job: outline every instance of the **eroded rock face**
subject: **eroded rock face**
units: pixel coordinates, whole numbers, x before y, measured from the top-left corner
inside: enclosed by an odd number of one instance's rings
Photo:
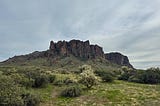
[[[59,41],[56,43],[55,44],[52,40],[50,43],[50,47],[49,49],[51,54],[55,55],[59,55],[66,56],[71,54],[75,56],[76,57],[87,58],[85,59],[93,58],[104,57],[104,53],[102,47],[101,47],[97,45],[90,45],[89,41],[88,40],[84,42],[79,40],[72,40],[68,42],[66,41]]]
[[[133,68],[133,67],[130,63],[128,57],[121,54],[122,53],[115,52],[111,52],[113,53],[109,53],[105,54],[105,58],[111,62],[116,64],[124,66],[129,66],[127,67]]]
[[[97,45],[90,45],[90,44],[89,40],[85,41],[85,42],[78,40],[72,40],[68,42],[66,41],[59,41],[56,43],[55,44],[52,40],[50,43],[49,54],[50,57],[56,57],[57,55],[66,56],[73,55],[73,56],[87,59],[104,58],[109,61],[116,64],[121,65],[127,66],[131,68],[133,68],[133,67],[130,63],[128,57],[123,55],[122,54],[117,52],[113,53],[110,53],[104,54],[102,47],[101,47]]]

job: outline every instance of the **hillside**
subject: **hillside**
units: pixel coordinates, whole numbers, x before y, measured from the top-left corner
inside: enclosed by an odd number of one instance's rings
[[[52,41],[50,42],[49,49],[45,51],[36,51],[32,53],[25,55],[15,56],[5,61],[1,62],[2,65],[20,65],[25,66],[29,65],[48,66],[46,67],[51,66],[57,68],[73,66],[77,67],[77,65],[88,63],[93,66],[96,66],[93,64],[97,64],[101,63],[101,66],[108,67],[108,66],[113,67],[127,66],[131,68],[133,68],[133,67],[130,63],[128,57],[123,55],[120,53],[104,53],[103,48],[97,45],[91,45],[89,41],[72,40],[68,42],[66,41],[59,41],[56,43],[55,43]]]
[[[62,89],[63,91],[64,86],[60,87],[51,86],[47,87],[53,90],[50,91],[45,89],[43,89],[45,92],[50,94],[50,100],[47,102],[41,104],[41,106],[77,106],[77,104],[81,106],[159,106],[160,102],[160,85],[149,85],[133,83],[122,81],[116,81],[112,83],[101,83],[97,86],[96,86],[92,89],[88,91],[84,91],[82,96],[74,98],[68,98],[60,97],[59,95],[61,91]]]

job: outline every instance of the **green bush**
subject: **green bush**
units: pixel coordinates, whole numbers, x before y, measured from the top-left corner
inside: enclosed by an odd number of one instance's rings
[[[77,84],[77,83],[74,79],[70,78],[66,77],[68,78],[60,79],[56,79],[53,84],[57,86],[68,85],[70,85]]]
[[[64,85],[64,80],[60,79],[59,80],[55,80],[53,84],[57,86],[61,86]]]
[[[27,106],[38,106],[40,102],[41,99],[40,99],[39,95],[38,95],[31,93],[28,92],[28,93],[22,95],[22,97],[24,101],[24,105]]]
[[[14,73],[14,74],[9,75],[14,81],[16,84],[20,84],[26,87],[27,88],[32,87],[34,83],[34,80],[30,78],[31,79],[28,78],[23,74]]]
[[[66,78],[65,80],[64,78],[64,84],[67,85],[76,84],[77,83],[74,79],[70,78]]]
[[[82,73],[79,75],[81,75],[81,79],[78,81],[81,83],[87,87],[87,88],[91,88],[92,86],[96,85],[98,80],[94,73],[93,74],[93,69],[92,71],[91,66],[85,65],[83,65],[82,68]]]
[[[42,87],[46,87],[46,86],[49,82],[48,76],[47,76],[43,74],[40,75],[35,77],[37,78],[33,79],[35,80],[33,87],[37,87],[35,88]]]
[[[114,80],[113,76],[110,74],[105,74],[101,77],[104,82],[113,82]]]
[[[24,104],[24,102],[21,96],[23,92],[24,89],[14,82],[14,81],[11,77],[3,75],[0,75],[0,106],[23,106]]]
[[[81,87],[75,86],[71,86],[67,88],[66,88],[61,92],[61,96],[68,97],[77,97],[81,95],[81,91],[83,91],[79,88]]]
[[[143,73],[138,76],[139,82],[143,83],[152,84],[160,83],[160,69],[158,68],[150,68],[145,71],[143,71]]]
[[[112,72],[102,71],[96,71],[95,73],[99,76],[100,76],[103,81],[106,82],[113,82],[115,76]]]
[[[32,87],[38,88],[41,87],[47,87],[45,86],[49,83],[50,79],[50,77],[47,73],[46,74],[44,70],[41,70],[38,68],[34,69],[26,69],[25,71],[23,70],[20,72],[23,73],[25,76],[26,77],[30,80],[28,81],[32,81],[29,83],[33,83]],[[27,81],[26,79],[25,81]]]
[[[131,75],[129,74],[131,73],[125,73],[123,74],[117,79],[122,80],[126,80],[127,81]]]
[[[131,81],[130,82],[144,83],[147,84],[155,84],[160,83],[160,69],[158,68],[150,68],[146,70],[140,70],[132,71],[124,72],[119,79]]]
[[[33,79],[25,78],[25,77],[21,80],[20,84],[27,88],[29,88],[33,86],[34,84],[34,80]]]
[[[54,75],[49,75],[49,82],[52,83],[55,81],[56,76]]]
[[[120,80],[124,80],[128,81],[131,76],[135,74],[135,71],[131,68],[125,67],[127,66],[122,66],[122,70],[121,68],[122,72],[122,73],[118,79]]]
[[[17,72],[17,70],[13,67],[5,67],[3,70],[3,74],[6,75],[10,75]]]
[[[144,82],[139,79],[139,74],[138,76],[136,75],[132,75],[134,76],[130,76],[128,80],[130,82],[142,83]]]

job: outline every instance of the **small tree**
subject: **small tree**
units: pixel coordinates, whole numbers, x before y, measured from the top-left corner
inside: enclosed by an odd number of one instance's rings
[[[81,78],[79,82],[83,84],[88,88],[91,88],[92,86],[97,84],[97,78],[93,72],[94,71],[90,68],[92,67],[88,65],[84,65],[79,69],[83,71],[82,72],[80,75],[81,75]]]

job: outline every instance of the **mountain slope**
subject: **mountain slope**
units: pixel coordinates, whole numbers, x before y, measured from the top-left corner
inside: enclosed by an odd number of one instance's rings
[[[1,64],[6,65],[26,65],[51,66],[56,68],[58,67],[62,67],[66,66],[68,67],[72,66],[73,67],[71,68],[76,67],[81,64],[88,64],[93,65],[93,67],[100,63],[99,67],[107,66],[114,67],[119,67],[124,65],[129,67],[132,68],[134,67],[129,63],[129,61],[128,57],[123,55],[119,53],[104,53],[103,48],[97,45],[91,45],[89,41],[88,40],[83,42],[84,41],[76,40],[72,40],[68,42],[66,41],[59,41],[56,43],[55,44],[52,40],[50,43],[49,49],[45,51],[40,51],[42,52],[37,51],[26,55],[15,56],[3,62],[1,62]]]

